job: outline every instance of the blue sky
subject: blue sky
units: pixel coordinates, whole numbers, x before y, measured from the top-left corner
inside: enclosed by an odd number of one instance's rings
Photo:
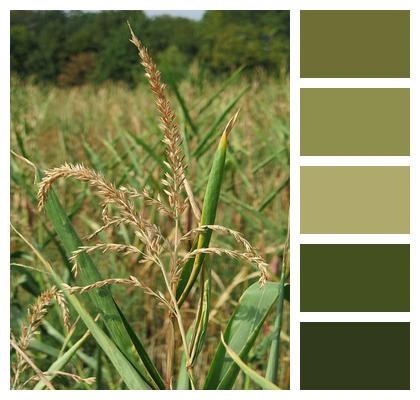
[[[181,17],[185,17],[191,19],[197,20],[201,19],[201,18],[205,11],[203,10],[144,10],[145,13],[149,16],[168,15]]]

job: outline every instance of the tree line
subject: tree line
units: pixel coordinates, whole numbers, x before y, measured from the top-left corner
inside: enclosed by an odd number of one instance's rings
[[[289,11],[206,11],[200,21],[166,15],[151,18],[141,11],[112,11],[92,12],[70,11],[11,11],[11,72],[25,79],[31,78],[39,82],[49,82],[65,86],[80,85],[88,82],[121,81],[134,85],[142,79],[136,52],[129,40],[129,34],[126,22],[130,21],[134,31],[149,49],[167,79],[180,80],[186,77],[192,64],[197,66],[200,72],[212,75],[225,74],[241,66],[249,70],[260,68],[271,74],[288,71],[289,59]]]

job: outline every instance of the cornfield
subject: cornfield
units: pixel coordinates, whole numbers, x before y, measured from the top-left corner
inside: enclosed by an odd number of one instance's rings
[[[131,30],[131,40],[149,84],[130,89],[123,84],[111,83],[64,89],[41,86],[13,78],[11,84],[11,365],[11,388],[20,389],[289,389],[289,302],[288,221],[289,199],[289,83],[256,72],[250,80],[240,68],[223,81],[205,80],[193,68],[185,82],[166,86],[148,51]]]

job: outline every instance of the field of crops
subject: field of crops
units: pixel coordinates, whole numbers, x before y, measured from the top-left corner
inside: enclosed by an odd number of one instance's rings
[[[164,143],[154,94],[146,84],[132,88],[116,83],[66,88],[38,85],[13,78],[11,84],[11,296],[12,361],[11,388],[97,389],[146,388],[226,388],[243,389],[274,388],[289,389],[289,322],[287,245],[289,197],[289,82],[256,73],[251,77],[239,70],[222,79],[206,79],[192,68],[190,74],[178,87],[168,86],[166,92],[177,118],[180,138]],[[47,169],[46,178],[54,182],[47,198],[37,198],[39,180]],[[228,138],[227,150],[220,143],[225,127],[239,109],[239,114]],[[149,241],[157,226],[160,237],[172,250],[155,249]],[[70,258],[80,245],[75,231],[86,247],[81,257]],[[175,180],[182,181],[184,172],[192,192],[188,194]],[[264,287],[259,288],[262,267],[267,269],[268,280]],[[224,169],[223,179],[218,182],[217,163]],[[100,187],[102,179],[113,183],[112,189]],[[86,238],[104,225],[109,225],[90,240]],[[182,285],[190,277],[197,266],[197,279]],[[136,220],[125,207],[128,203],[135,210]],[[43,211],[38,210],[39,199],[46,202]],[[103,282],[92,289],[86,285]],[[69,163],[61,170],[49,170]],[[227,346],[220,340],[222,331]],[[93,176],[93,169],[103,175]],[[183,167],[173,167],[179,161]]]

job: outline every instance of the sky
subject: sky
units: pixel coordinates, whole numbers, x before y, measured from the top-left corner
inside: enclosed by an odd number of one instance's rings
[[[144,10],[147,16],[154,17],[152,16],[165,15],[169,15],[173,16],[189,18],[190,19],[197,20],[201,19],[201,18],[205,11],[203,10]]]

